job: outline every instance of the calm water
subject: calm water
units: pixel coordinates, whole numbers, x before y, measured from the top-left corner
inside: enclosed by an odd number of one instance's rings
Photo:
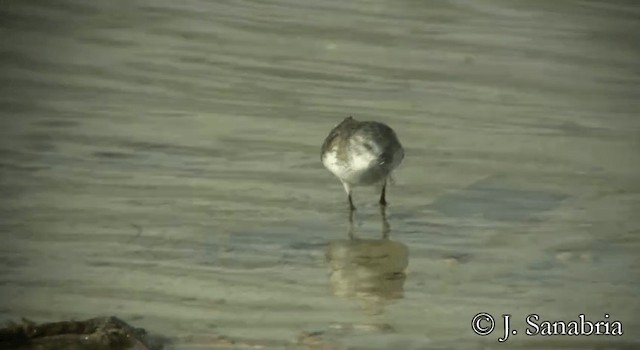
[[[491,335],[482,338],[471,331],[471,318],[479,312],[513,315],[511,325],[520,332],[508,339],[508,347],[583,349],[640,347],[640,217],[640,3],[629,1],[400,0],[324,1],[127,1],[4,1],[0,6],[0,321],[29,317],[38,322],[112,314],[173,340],[170,349],[203,349],[225,345],[220,336],[236,339],[238,347],[250,344],[271,348],[310,349],[313,341],[366,349],[501,349],[502,320]],[[356,191],[356,241],[347,241],[347,203],[341,185],[319,162],[319,146],[331,127],[347,116],[386,122],[395,129],[406,148],[406,159],[388,193],[390,241],[383,240],[375,192]],[[578,320],[579,313],[591,320],[619,320],[625,328],[623,337],[531,337],[524,335],[526,316],[535,312],[544,320]]]

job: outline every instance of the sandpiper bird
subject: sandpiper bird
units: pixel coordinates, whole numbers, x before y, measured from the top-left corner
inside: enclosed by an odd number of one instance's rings
[[[334,127],[324,141],[321,151],[321,158],[323,165],[341,181],[348,196],[350,211],[356,210],[352,198],[352,188],[356,186],[363,186],[376,185],[381,186],[379,204],[383,207],[387,205],[385,195],[387,181],[393,170],[399,166],[404,157],[404,150],[392,128],[382,123],[371,121],[357,121],[350,116],[344,119],[341,123]]]

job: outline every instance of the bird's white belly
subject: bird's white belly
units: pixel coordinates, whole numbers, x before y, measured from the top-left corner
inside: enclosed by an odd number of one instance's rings
[[[361,153],[357,155],[351,154],[347,157],[346,161],[338,158],[335,150],[331,150],[324,155],[322,161],[326,168],[342,181],[347,183],[352,186],[365,185],[373,185],[385,179],[387,174],[382,174],[381,171],[382,170],[378,163],[378,158],[372,154],[368,153]]]

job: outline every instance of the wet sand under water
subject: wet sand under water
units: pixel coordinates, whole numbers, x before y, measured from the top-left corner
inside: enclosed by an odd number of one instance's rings
[[[360,349],[497,349],[502,323],[490,336],[480,337],[471,332],[471,318],[478,313],[509,314],[518,333],[508,340],[509,348],[640,348],[640,217],[640,69],[640,6],[634,2],[455,0],[433,3],[414,1],[215,1],[144,1],[87,3],[75,0],[37,1],[0,4],[0,235],[0,322],[25,317],[41,322],[112,315],[172,339],[171,349],[255,346],[281,349],[298,339],[301,350],[324,341]],[[381,240],[383,227],[373,191],[356,191],[355,241],[348,240],[347,203],[341,185],[319,162],[319,147],[330,128],[347,115],[386,122],[394,127],[406,149],[406,159],[388,192],[390,240]],[[619,337],[525,337],[525,316],[534,312],[546,320],[609,319],[622,321],[625,334]]]

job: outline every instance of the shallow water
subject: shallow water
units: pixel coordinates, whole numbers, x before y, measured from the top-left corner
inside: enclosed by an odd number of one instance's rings
[[[471,349],[500,347],[501,322],[489,337],[476,336],[469,325],[476,313],[511,314],[519,334],[509,338],[510,348],[556,348],[639,347],[640,277],[640,118],[640,5],[634,2],[463,0],[437,2],[368,0],[358,1],[124,1],[98,2],[33,0],[0,4],[0,195],[0,261],[0,321],[25,317],[40,321],[115,315],[174,341],[167,348],[196,349],[220,346],[220,335],[269,348],[283,348],[304,332],[320,332],[320,339],[361,349]],[[406,159],[388,192],[391,242],[380,240],[382,227],[373,191],[356,191],[356,243],[347,241],[347,203],[341,185],[319,162],[319,146],[331,127],[348,115],[386,122],[395,129],[406,149]],[[623,337],[526,337],[524,317],[534,312],[546,320],[604,319],[606,313],[624,325]]]

